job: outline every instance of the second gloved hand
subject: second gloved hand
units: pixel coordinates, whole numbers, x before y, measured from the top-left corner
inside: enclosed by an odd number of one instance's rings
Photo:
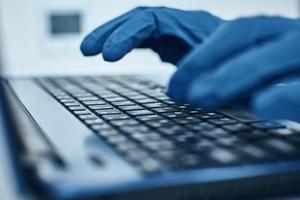
[[[243,18],[225,23],[207,40],[182,60],[178,67],[178,69],[171,79],[169,89],[169,95],[178,101],[182,101],[190,103],[195,106],[210,108],[217,108],[233,104],[242,97],[249,97],[251,111],[265,118],[286,119],[300,121],[300,30],[300,20],[280,17],[260,17]]]
[[[87,36],[81,44],[81,50],[83,54],[87,56],[96,55],[101,53],[106,61],[116,61],[120,59],[135,48],[149,48],[156,52],[160,56],[161,60],[174,64],[181,60],[188,52],[207,37],[218,28],[222,21],[221,19],[203,11],[184,11],[175,9],[160,7],[155,8],[139,7],[99,27]]]

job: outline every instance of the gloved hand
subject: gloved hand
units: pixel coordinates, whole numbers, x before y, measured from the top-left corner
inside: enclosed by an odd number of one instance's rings
[[[153,8],[139,7],[101,26],[95,30],[85,38],[81,45],[81,50],[84,55],[89,56],[101,53],[106,61],[116,61],[120,59],[134,48],[149,48],[158,53],[162,60],[168,62],[175,64],[185,56],[189,51],[206,38],[222,23],[221,19],[203,11],[185,11],[161,7]]]
[[[198,47],[180,62],[178,69],[171,79],[169,87],[169,91],[170,96],[179,101],[185,101],[190,103],[195,106],[215,108],[230,104],[235,101],[244,96],[250,96],[250,110],[265,118],[288,119],[300,121],[300,20],[277,17],[254,17],[239,19],[225,23],[207,40],[202,45]]]

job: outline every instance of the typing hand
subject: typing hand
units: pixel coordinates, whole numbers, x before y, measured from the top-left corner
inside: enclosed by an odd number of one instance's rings
[[[149,48],[156,52],[163,61],[175,64],[185,56],[189,51],[206,38],[222,23],[222,20],[206,12],[200,11],[185,11],[161,7],[153,8],[139,7],[101,26],[88,35],[81,44],[81,50],[84,55],[89,56],[96,55],[101,53],[106,61],[116,61],[120,59],[135,48]]]
[[[288,119],[300,121],[300,21],[297,19],[290,19],[278,17],[254,17],[248,18],[238,19],[234,21],[224,23],[215,33],[200,46],[195,48],[192,52],[179,63],[178,69],[171,79],[168,93],[176,100],[188,102],[195,106],[200,106],[211,108],[216,108],[230,104],[236,101],[243,96],[250,96],[250,109],[264,118]],[[277,83],[281,83],[280,87]]]

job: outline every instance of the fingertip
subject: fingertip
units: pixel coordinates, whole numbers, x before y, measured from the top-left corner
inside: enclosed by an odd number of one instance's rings
[[[196,80],[192,83],[187,92],[187,102],[196,107],[201,107],[210,109],[214,109],[219,107],[223,105],[223,100],[219,94],[214,88],[211,84],[204,79],[199,79],[201,80]]]
[[[169,87],[168,92],[167,91],[168,96],[174,100],[174,101],[179,102],[184,102],[184,100],[183,95],[179,92],[182,91],[183,87],[181,86],[177,86],[176,88],[172,87]]]
[[[169,82],[168,91],[169,96],[173,99],[177,101],[184,101],[185,99],[186,87],[186,83],[185,85],[186,79],[190,78],[190,74],[185,71],[177,70],[173,76],[171,78]]]
[[[80,46],[80,49],[83,55],[86,56],[91,56],[99,54],[101,51],[101,47],[100,47],[96,45],[96,41],[94,37],[91,35],[89,35],[85,37],[82,42]]]
[[[114,62],[120,60],[124,55],[124,54],[120,46],[110,41],[109,41],[104,44],[102,52],[103,58],[105,61]]]
[[[265,93],[262,93],[254,97],[253,101],[251,106],[254,113],[256,115],[262,118],[267,119],[278,119],[283,115],[286,113],[286,107],[283,105],[287,105],[283,99],[272,91],[265,91]]]
[[[198,90],[195,90],[195,88],[190,92],[189,93],[187,97],[187,102],[193,106],[196,107],[200,107],[204,108],[209,109],[215,108],[219,106],[219,99],[215,97],[214,96],[212,93],[206,92],[202,92]]]
[[[115,62],[121,59],[121,58],[118,57],[120,56],[116,56],[112,54],[102,54],[103,59],[108,62]]]

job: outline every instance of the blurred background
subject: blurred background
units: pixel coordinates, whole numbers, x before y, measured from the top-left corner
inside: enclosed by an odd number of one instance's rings
[[[242,16],[248,16],[260,14],[265,15],[282,15],[292,17],[298,17],[300,9],[298,0],[227,0],[225,1],[215,0],[115,0],[105,1],[93,0],[0,0],[0,33],[1,63],[6,68],[5,72],[10,75],[38,75],[49,74],[58,75],[62,74],[119,73],[123,73],[155,71],[168,71],[173,70],[172,66],[161,63],[156,55],[150,51],[144,50],[137,50],[127,56],[121,61],[113,64],[104,62],[101,56],[86,58],[82,56],[79,50],[79,46],[82,39],[87,33],[99,25],[120,14],[137,6],[166,6],[190,10],[195,10],[199,9],[208,11],[225,19],[231,19]]]

